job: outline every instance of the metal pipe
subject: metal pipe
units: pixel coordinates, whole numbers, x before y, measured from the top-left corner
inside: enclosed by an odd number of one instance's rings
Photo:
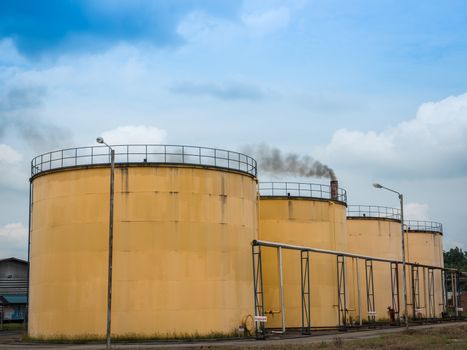
[[[115,150],[109,147],[111,151],[111,162],[110,185],[110,200],[109,223],[109,237],[108,260],[108,295],[107,312],[106,349],[111,349],[111,313],[112,291],[112,275],[113,253],[113,228],[114,206],[114,184],[115,162]]]
[[[283,274],[282,253],[282,247],[278,247],[277,249],[278,257],[279,273],[280,293],[281,310],[281,314],[282,330],[280,331],[273,331],[273,333],[285,333],[285,312],[284,297],[283,278]]]
[[[400,193],[398,193],[400,201],[400,205],[401,227],[401,235],[402,255],[403,277],[403,290],[404,310],[405,326],[407,330],[409,328],[408,317],[408,311],[407,292],[407,288],[406,283],[407,285],[406,276],[406,264],[405,247],[405,243],[404,220],[403,199],[403,195]]]
[[[339,255],[347,257],[355,257],[361,259],[365,259],[382,262],[387,262],[402,263],[402,260],[390,259],[356,254],[339,251],[329,250],[318,248],[294,245],[276,242],[260,240],[253,240],[252,245],[264,246],[269,247],[276,248],[281,247],[287,249],[296,250],[300,250],[318,253],[333,255]],[[437,266],[427,265],[420,264],[407,262],[406,265],[411,266],[427,267],[439,270],[450,271],[457,272],[457,270],[452,268],[445,268]]]
[[[406,276],[406,264],[405,247],[404,226],[403,199],[403,195],[397,191],[381,185],[376,182],[373,186],[380,189],[385,189],[398,195],[400,202],[401,231],[402,258],[403,270],[403,294],[405,318],[405,325],[408,330],[408,312],[407,299]]]
[[[24,322],[28,325],[29,325],[29,321],[28,323],[30,304],[29,305],[30,295],[30,267],[31,263],[30,258],[31,235],[32,223],[32,213],[33,193],[32,178],[30,179],[29,194],[29,207],[28,230],[28,258],[27,281],[27,306],[25,318]],[[2,307],[2,323],[3,321],[3,314],[4,310]]]

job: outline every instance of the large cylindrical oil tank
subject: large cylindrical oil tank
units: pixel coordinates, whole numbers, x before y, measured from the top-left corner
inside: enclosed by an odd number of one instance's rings
[[[353,258],[348,266],[349,286],[350,293],[349,297],[350,313],[356,321],[361,313],[362,320],[381,320],[390,319],[389,309],[398,310],[402,302],[401,298],[402,294],[402,285],[397,291],[398,275],[399,271],[395,269],[391,272],[391,264],[387,262],[371,261]],[[368,205],[349,205],[347,213],[348,251],[356,254],[400,261],[402,257],[400,209]]]
[[[444,310],[443,293],[443,282],[441,270],[435,269],[430,272],[430,269],[425,267],[408,268],[408,294],[409,316],[416,317],[429,317],[427,318],[440,317]],[[406,258],[408,262],[424,265],[439,267],[444,267],[443,250],[443,229],[441,223],[429,221],[405,220],[404,222],[406,230]]]
[[[251,243],[257,236],[257,197],[256,162],[248,156],[234,152],[200,147],[148,145],[112,146],[116,151],[112,292],[112,335],[117,336],[180,336],[218,334],[230,334],[240,326],[244,318],[254,312],[252,292]],[[30,281],[29,332],[30,337],[55,338],[104,337],[106,330],[109,224],[109,149],[98,146],[63,150],[45,154],[33,159],[31,183],[32,188],[30,246]]]
[[[332,192],[329,185],[282,182],[265,182],[260,184],[259,227],[259,236],[261,240],[332,250],[345,251],[347,247],[346,218],[346,191],[335,187]],[[310,258],[311,326],[316,327],[335,327],[338,323],[338,301],[336,256],[315,253],[311,253]],[[302,323],[301,264],[300,251],[282,250],[285,327],[300,327]],[[264,305],[267,318],[266,327],[271,328],[281,327],[282,321],[279,274],[279,267],[276,248],[262,248]]]

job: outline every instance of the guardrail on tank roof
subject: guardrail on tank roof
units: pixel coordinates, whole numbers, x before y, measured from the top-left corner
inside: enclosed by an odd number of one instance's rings
[[[337,198],[332,198],[331,193],[331,185],[310,183],[288,182],[260,182],[259,185],[260,196],[281,196],[300,197],[304,197],[326,199],[334,199],[346,203],[347,201],[347,195],[345,190],[341,188],[338,188]]]
[[[347,208],[347,217],[380,218],[386,218],[391,219],[400,220],[400,209],[396,208],[386,207],[382,206],[364,205],[349,205]]]
[[[244,154],[227,150],[204,147],[179,145],[110,145],[115,151],[115,164],[122,164],[139,163],[146,164],[182,164],[215,167],[239,171],[255,176],[257,175],[257,163],[253,158]],[[42,154],[32,159],[31,164],[31,176],[34,176],[42,172],[59,169],[93,165],[104,165],[110,163],[110,151],[108,147],[104,145],[93,146],[63,149]]]
[[[405,224],[407,230],[410,231],[432,232],[436,232],[443,233],[443,231],[442,224],[437,222],[428,221],[410,220],[404,220],[404,226]]]

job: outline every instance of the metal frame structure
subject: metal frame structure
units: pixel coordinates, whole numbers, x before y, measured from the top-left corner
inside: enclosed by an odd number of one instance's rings
[[[447,314],[447,307],[448,301],[447,290],[447,286],[446,271],[440,271],[441,278],[442,292],[442,312],[445,317]]]
[[[391,262],[390,264],[391,276],[391,285],[392,305],[392,309],[394,313],[394,318],[397,323],[400,324],[400,307],[399,284],[399,264],[396,262]]]
[[[407,228],[407,231],[412,232],[418,232],[416,231],[425,232],[432,232],[443,233],[443,228],[441,223],[437,222],[430,221],[408,220],[404,220],[404,224]]]
[[[347,194],[345,190],[341,188],[338,189],[336,198],[333,198],[330,185],[310,183],[290,182],[259,182],[259,190],[260,196],[265,197],[271,196],[278,197],[276,196],[293,197],[314,198],[331,199],[335,199],[338,201],[346,203],[347,201]]]
[[[115,164],[181,164],[216,167],[243,172],[256,177],[257,173],[257,162],[251,157],[241,153],[225,150],[205,147],[181,145],[110,145],[115,151]],[[53,151],[39,155],[32,159],[31,164],[31,177],[47,171],[85,166],[106,165],[110,163],[111,153],[107,146],[90,146],[86,147],[71,148]]]
[[[254,300],[255,312],[254,318],[255,328],[255,334],[257,339],[265,339],[265,325],[263,321],[259,320],[257,316],[265,317],[264,302],[263,284],[262,271],[262,267],[261,246],[256,245],[252,245],[253,271]]]
[[[337,284],[338,292],[337,290],[338,302],[338,326],[345,329],[347,326],[347,310],[346,287],[346,278],[345,259],[345,255],[336,255],[337,269]]]
[[[420,309],[420,287],[419,270],[419,266],[413,265],[410,266],[411,271],[412,303],[412,316],[414,320],[418,318],[417,313]]]
[[[436,314],[435,313],[436,309],[435,308],[435,288],[434,271],[432,268],[428,268],[428,272],[427,277],[428,277],[427,281],[428,287],[428,303],[427,316],[430,318],[435,318]]]
[[[301,269],[301,274],[302,312],[302,334],[306,335],[311,334],[311,297],[310,274],[310,255],[308,251],[300,251]]]
[[[373,260],[369,259],[365,259],[365,270],[366,292],[367,306],[368,322],[373,324],[376,320],[376,315],[375,298],[374,289]]]
[[[380,206],[368,205],[347,205],[347,217],[364,218],[381,218],[399,220],[399,222],[401,218],[400,213],[400,209],[396,208]]]
[[[301,275],[302,326],[302,333],[307,334],[311,333],[311,304],[310,300],[312,291],[310,281],[310,269],[311,253],[334,255],[336,259],[337,285],[338,329],[345,329],[349,327],[347,310],[346,289],[346,258],[355,258],[358,266],[359,259],[365,260],[367,291],[368,311],[375,310],[374,295],[373,268],[373,262],[390,263],[391,275],[392,306],[397,317],[396,321],[399,325],[401,319],[400,308],[400,292],[399,269],[402,265],[402,261],[377,257],[368,256],[338,251],[315,248],[268,241],[254,240],[252,244],[255,314],[255,318],[264,316],[264,293],[262,279],[261,247],[300,251]],[[449,273],[451,277],[451,284],[454,297],[453,302],[457,313],[458,294],[456,281],[458,272],[456,269],[406,262],[406,265],[410,267],[412,272],[411,277],[415,282],[419,283],[419,268],[427,269],[431,275],[432,291],[434,291],[434,271],[438,270],[443,273]],[[264,322],[256,322],[256,337],[263,340],[266,335]],[[419,286],[417,291],[412,291],[419,299]],[[415,306],[420,305],[419,300]],[[287,327],[283,323],[283,329]],[[444,290],[448,290],[447,285]]]
[[[449,314],[450,309],[454,314],[454,318],[461,318],[461,309],[459,309],[461,292],[460,289],[460,285],[457,283],[460,275],[466,276],[466,273],[455,269],[445,269],[442,271],[443,293],[443,312],[445,317],[453,318]],[[451,298],[449,298],[449,293],[451,293]]]

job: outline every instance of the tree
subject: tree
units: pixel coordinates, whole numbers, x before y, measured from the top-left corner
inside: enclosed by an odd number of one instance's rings
[[[443,252],[444,258],[444,266],[448,268],[454,268],[463,271],[467,271],[467,251],[463,251],[460,247],[451,248],[448,252]],[[467,282],[461,279],[460,284],[460,290],[464,291],[467,290]]]

